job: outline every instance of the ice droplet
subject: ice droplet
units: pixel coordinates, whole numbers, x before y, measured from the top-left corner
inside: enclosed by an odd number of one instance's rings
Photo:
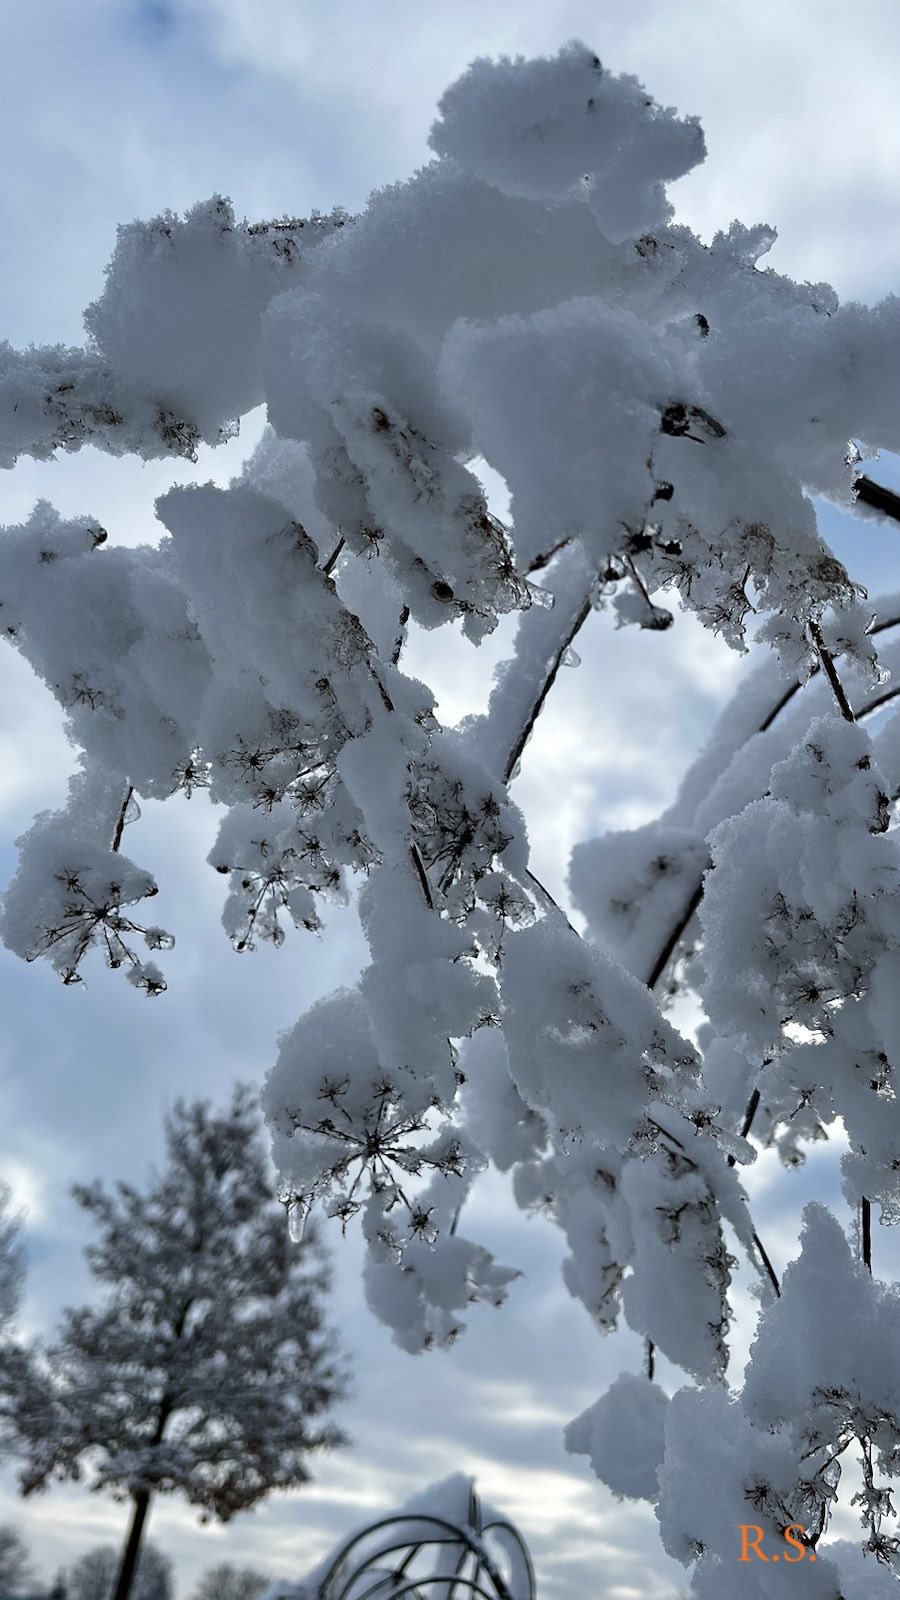
[[[569,645],[562,654],[560,662],[561,666],[572,668],[577,668],[581,663],[581,658],[577,652]]]
[[[856,442],[852,439],[848,441],[846,451],[843,460],[846,467],[853,467],[859,464],[863,459],[862,452]]]
[[[289,1201],[287,1208],[288,1234],[293,1243],[298,1244],[302,1242],[305,1234],[309,1211],[299,1196],[296,1196]]]
[[[529,584],[527,585],[531,600],[533,604],[545,609],[552,609],[555,603],[555,597],[550,591],[538,585]]]

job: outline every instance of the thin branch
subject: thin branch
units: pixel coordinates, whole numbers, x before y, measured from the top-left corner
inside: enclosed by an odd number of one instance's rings
[[[556,911],[576,937],[581,938],[581,936],[575,928],[561,907],[550,892],[530,868],[526,868],[525,876],[550,908]]]
[[[653,611],[657,609],[654,605],[647,587],[635,563],[631,557],[626,555],[624,559],[624,563],[632,580],[649,610]]]
[[[400,611],[398,631],[394,640],[391,655],[391,665],[397,666],[401,655],[404,639],[404,630],[409,620],[410,614],[410,609],[408,605],[404,605]]]
[[[588,594],[570,621],[558,645],[526,719],[507,757],[504,768],[504,782],[510,781],[547,698],[555,682],[567,651],[592,610],[590,597]]]
[[[828,680],[841,713],[845,720],[856,723],[857,718],[851,707],[836,670],[833,659],[824,641],[819,624],[810,622],[810,631],[818,653],[821,666]],[[871,1201],[863,1195],[860,1208],[860,1235],[862,1261],[868,1270],[872,1272],[871,1226]],[[753,1242],[759,1254],[776,1295],[780,1297],[780,1288],[778,1280],[762,1242],[754,1231]],[[760,1091],[755,1087],[749,1099],[742,1130],[742,1137],[747,1137],[760,1102]],[[900,692],[900,688],[895,688],[868,705],[862,714],[869,714]],[[684,920],[685,927],[702,899],[703,886],[702,881],[699,890],[692,898],[693,908]],[[732,1154],[728,1159],[729,1166],[734,1166],[735,1158]],[[774,714],[787,702],[783,699]],[[775,717],[771,716],[763,726],[767,726]]]
[[[850,723],[855,723],[856,719],[835,667],[832,656],[826,645],[818,622],[811,620],[809,625],[810,633],[816,648],[822,668],[827,678],[836,702],[843,718]]]
[[[418,846],[414,842],[410,846],[410,856],[420,882],[426,902],[431,911],[435,909],[431,888]]]
[[[760,1102],[760,1093],[758,1088],[755,1088],[750,1097],[741,1131],[741,1137],[747,1139],[758,1107]]]
[[[868,717],[900,695],[900,684],[896,684],[882,693],[874,696],[856,713],[857,723]]]
[[[342,534],[338,540],[337,545],[325,562],[321,569],[324,575],[329,577],[345,544],[345,540]]]
[[[852,724],[856,723],[856,717],[848,700],[830,653],[825,644],[819,624],[815,621],[810,621],[810,633],[816,647],[823,670],[827,677],[839,709],[844,719]],[[871,1222],[871,1202],[867,1196],[862,1196],[860,1210],[860,1241],[862,1260],[865,1267],[872,1273]]]
[[[391,698],[381,679],[380,675],[369,660],[367,663],[370,675],[375,684],[378,689],[380,697],[385,708],[389,713],[393,713],[395,708]]]
[[[781,1290],[778,1278],[763,1244],[755,1229],[752,1234],[752,1242],[760,1257],[767,1276],[777,1298],[781,1298]]]
[[[741,1138],[746,1139],[749,1134],[756,1112],[760,1103],[760,1093],[759,1088],[755,1086],[749,1098],[741,1131]],[[733,1168],[736,1163],[736,1157],[733,1153],[728,1156],[727,1161],[728,1166]]]
[[[697,883],[652,966],[648,978],[644,980],[649,988],[655,988],[703,899],[705,878],[701,876]],[[797,680],[777,701],[755,731],[765,733],[794,697],[805,685]],[[900,694],[900,685],[896,685],[866,702],[855,716],[851,715],[856,722],[871,715]],[[900,616],[893,616],[877,624],[871,630],[872,635],[900,626]],[[818,664],[812,668],[811,677],[823,669]]]
[[[763,733],[767,730],[796,695],[805,685],[805,681],[797,680],[782,694],[760,725],[758,731]],[[900,625],[900,616],[891,616],[875,623],[869,631],[869,636],[873,637]],[[812,667],[810,678],[816,676],[821,669],[818,663]]]
[[[752,1242],[777,1298],[781,1297],[781,1290],[778,1278],[764,1245],[755,1227],[752,1232]],[[686,1152],[685,1147],[681,1140],[653,1118],[648,1116],[648,1120],[658,1131],[677,1145],[683,1157],[692,1167],[696,1166]],[[756,1109],[751,1095],[744,1121],[744,1129],[748,1132]],[[729,1155],[728,1166],[734,1166],[734,1157]]]
[[[646,981],[647,987],[652,990],[656,989],[687,928],[702,902],[704,891],[704,878],[701,877],[684,909],[679,915],[669,935],[657,955]]]
[[[128,784],[126,791],[118,816],[111,847],[112,852],[118,852],[120,846],[126,820],[127,811],[132,799],[134,791],[133,786]]]
[[[861,1251],[863,1264],[871,1274],[872,1270],[871,1206],[871,1201],[864,1195],[861,1199],[860,1212],[861,1236]]]
[[[864,475],[860,475],[855,481],[853,487],[856,499],[865,503],[900,522],[900,495]]]
[[[554,544],[550,549],[535,556],[525,570],[528,575],[546,567],[557,553],[571,543],[570,537],[563,537]]]

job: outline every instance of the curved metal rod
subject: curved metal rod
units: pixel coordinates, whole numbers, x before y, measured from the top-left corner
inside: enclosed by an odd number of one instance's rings
[[[407,1525],[421,1524],[451,1534],[451,1538],[430,1538],[424,1542],[436,1544],[462,1543],[484,1563],[491,1579],[500,1593],[503,1600],[508,1600],[505,1583],[492,1569],[493,1564],[486,1561],[483,1552],[474,1541],[469,1530],[459,1524],[454,1524],[443,1518],[424,1513],[416,1513],[407,1516],[396,1514],[371,1524],[350,1538],[336,1554],[320,1585],[320,1594],[324,1596],[350,1552],[380,1530]],[[417,1543],[416,1538],[403,1540],[386,1550],[373,1551],[368,1560],[372,1561],[393,1550],[406,1548]],[[365,1558],[362,1563],[363,1568],[367,1564]]]
[[[378,1590],[384,1582],[386,1577],[393,1582],[399,1577],[405,1576],[407,1568],[418,1553],[424,1548],[421,1544],[411,1546],[408,1554],[397,1568],[393,1569],[389,1574],[378,1573],[378,1569],[373,1569],[377,1574],[376,1581],[359,1596],[355,1596],[353,1600],[369,1600]],[[357,1567],[354,1571],[350,1581],[355,1581],[366,1568],[365,1564],[361,1567]],[[392,1550],[380,1551],[378,1556],[371,1559],[380,1559],[384,1556],[392,1554]]]
[[[381,1571],[374,1569],[376,1576],[375,1582],[371,1585],[359,1596],[354,1596],[354,1600],[370,1600],[382,1590],[387,1600],[389,1600],[394,1591],[393,1587],[398,1577],[403,1576],[402,1570],[395,1571]],[[356,1568],[351,1578],[351,1582],[355,1581],[366,1568]]]
[[[399,1600],[402,1596],[412,1593],[418,1589],[435,1584],[446,1584],[455,1580],[444,1574],[437,1574],[413,1580],[390,1592],[390,1600]],[[501,1589],[496,1583],[493,1594],[476,1583],[474,1579],[464,1580],[468,1593],[482,1597],[482,1600],[498,1600],[498,1595],[504,1600],[510,1600],[504,1585]]]
[[[368,1529],[342,1550],[320,1586],[320,1593],[325,1596],[329,1584],[335,1584],[332,1600],[340,1600],[360,1575],[372,1563],[402,1551],[408,1552],[397,1571],[402,1572],[421,1550],[429,1546],[438,1547],[452,1547],[461,1542],[459,1537],[424,1539],[420,1542],[402,1540],[395,1544],[379,1545],[367,1555],[363,1552],[356,1564],[352,1565],[344,1589],[340,1588],[341,1577],[337,1569],[338,1561],[343,1564],[354,1544],[367,1537],[374,1529]]]
[[[467,1548],[463,1547],[455,1568],[450,1587],[448,1591],[447,1600],[454,1600],[458,1583],[465,1583],[464,1574],[464,1569],[472,1554]],[[473,1577],[476,1584],[479,1578],[481,1569],[481,1562],[476,1556]]]
[[[399,1526],[404,1522],[412,1524],[424,1522],[447,1531],[452,1537],[430,1537],[426,1535],[419,1543],[450,1544],[458,1542],[459,1528],[440,1519],[416,1515],[406,1518],[393,1516],[381,1519],[354,1534],[337,1551],[319,1586],[323,1593],[336,1577],[341,1567],[355,1548],[381,1530]],[[397,1544],[380,1546],[367,1558],[363,1557],[363,1564],[399,1550],[415,1548],[417,1542],[416,1537],[398,1540]]]
[[[536,1577],[529,1550],[522,1536],[514,1525],[504,1518],[498,1518],[484,1525],[483,1532],[485,1536],[490,1532],[504,1532],[510,1535],[523,1559],[529,1584],[529,1594],[532,1598],[536,1592]]]

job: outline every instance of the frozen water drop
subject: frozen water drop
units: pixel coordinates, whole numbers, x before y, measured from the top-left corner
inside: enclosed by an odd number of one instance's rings
[[[287,1205],[288,1234],[293,1243],[298,1244],[304,1240],[309,1212],[309,1208],[303,1202],[300,1197],[294,1197]]]
[[[848,441],[846,451],[844,457],[844,464],[848,467],[852,467],[858,465],[863,459],[862,452],[856,442],[852,439]]]

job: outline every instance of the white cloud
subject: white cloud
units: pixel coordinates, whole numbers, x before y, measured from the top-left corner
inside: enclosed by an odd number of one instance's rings
[[[549,8],[540,0],[503,0],[486,8],[479,0],[438,0],[425,8],[411,0],[344,0],[340,7],[298,7],[293,0],[188,0],[192,14],[203,21],[221,61],[276,80],[312,100],[328,121],[329,145],[340,171],[351,164],[370,187],[390,180],[428,156],[425,141],[440,93],[474,55],[554,52],[569,36],[585,37],[612,70],[638,74],[657,99],[702,117],[709,147],[707,163],[673,190],[681,216],[705,236],[733,219],[769,220],[782,232],[772,261],[800,278],[827,278],[845,293],[882,294],[900,230],[893,196],[900,149],[900,125],[895,113],[896,73],[900,57],[900,15],[877,0],[859,0],[851,23],[842,0],[731,0],[692,0],[688,6],[665,0],[562,1]]]
[[[43,1176],[38,1166],[8,1151],[0,1151],[0,1168],[10,1192],[10,1202],[13,1211],[24,1215],[31,1226],[42,1224],[47,1220],[46,1188]]]

